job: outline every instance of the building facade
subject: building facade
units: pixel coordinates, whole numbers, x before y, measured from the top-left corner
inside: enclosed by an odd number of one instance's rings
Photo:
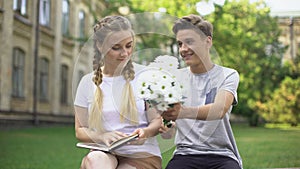
[[[287,49],[284,54],[283,59],[284,60],[288,60],[295,59],[297,55],[300,55],[300,9],[296,10],[284,11],[279,10],[275,11],[271,11],[270,15],[278,18],[278,24],[281,30],[281,34],[279,38],[279,40],[283,45],[287,47]]]
[[[99,10],[103,9],[101,1],[95,0],[60,0],[56,1],[46,0],[0,0],[0,52],[0,124],[12,120],[31,121],[35,123],[44,122],[74,122],[73,101],[73,96],[80,78],[86,73],[92,71],[92,55],[93,51],[87,50],[82,50],[85,44],[86,39],[92,34],[95,17],[90,10]]]
[[[279,24],[281,31],[281,35],[279,39],[281,43],[285,46],[287,46],[287,49],[283,56],[284,60],[288,60],[295,59],[297,55],[300,55],[300,13],[299,11],[299,16],[289,17],[280,17],[279,20]]]
[[[94,15],[105,8],[101,1],[95,0],[0,0],[0,111],[0,125],[12,121],[25,121],[37,123],[42,122],[74,122],[73,99],[78,83],[81,77],[92,70],[93,49],[89,48],[86,41],[92,34],[95,17],[102,18]],[[284,59],[291,59],[299,55],[300,47],[300,11],[297,12],[280,14],[276,13],[271,14],[275,17],[279,17],[279,23],[282,33],[279,40],[288,48],[284,55]]]

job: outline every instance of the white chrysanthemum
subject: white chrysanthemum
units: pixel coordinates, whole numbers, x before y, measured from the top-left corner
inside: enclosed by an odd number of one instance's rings
[[[146,78],[139,77],[141,78],[138,78],[137,82],[137,86],[139,90],[147,90],[145,89],[149,88],[150,84]]]
[[[172,84],[173,88],[179,92],[177,93],[183,94],[184,89],[185,89],[183,85],[176,81],[175,80]]]
[[[172,83],[175,79],[172,74],[169,73],[163,70],[162,69],[162,74],[160,76],[163,81],[168,81],[166,82]]]
[[[175,68],[173,69],[177,69],[179,64],[178,61],[178,59],[176,57],[167,55],[163,55],[161,56],[155,57],[157,58],[153,61],[156,63],[162,63],[167,66],[170,67]]]
[[[158,70],[160,70],[164,69],[165,65],[166,64],[161,63],[151,62],[149,65],[149,67],[158,68]]]
[[[170,88],[172,89],[167,90],[164,95],[164,101],[168,102],[170,104],[181,102],[182,96],[180,92],[174,88]]]
[[[137,85],[138,87],[144,89],[142,88],[147,88],[151,85],[150,84],[146,79],[140,79],[137,81]]]
[[[141,98],[146,99],[146,100],[150,98],[151,96],[151,91],[147,88],[140,88],[138,92],[138,97]]]
[[[166,111],[169,107],[167,102],[163,101],[159,103],[156,105],[156,108],[161,111]]]
[[[159,91],[161,91],[161,93],[163,93],[168,89],[172,87],[172,79],[169,77],[165,75],[164,75],[160,76],[160,77],[156,83],[151,86],[151,89]]]
[[[154,61],[149,64],[149,66],[154,67],[156,67],[160,69],[158,70],[162,70],[162,69],[169,72],[170,74],[171,72],[174,76],[176,73],[177,68],[178,70],[179,63],[177,58],[173,56],[165,55],[161,56],[158,56]]]
[[[170,104],[182,102],[183,94],[182,89],[183,91],[183,86],[179,83],[178,83],[176,79],[176,75],[178,70],[178,59],[172,56],[165,55],[163,56],[158,56],[154,62],[150,63],[149,67],[142,72],[137,76],[138,80],[137,79],[138,85],[138,97],[147,100],[150,105],[157,108],[159,110],[164,111],[168,109]]]
[[[164,97],[163,99],[163,94],[161,90],[155,90],[157,89],[153,90],[154,89],[150,88],[150,92],[149,99],[151,100],[155,100],[153,101],[158,102],[163,101]],[[151,87],[153,87],[152,85]]]

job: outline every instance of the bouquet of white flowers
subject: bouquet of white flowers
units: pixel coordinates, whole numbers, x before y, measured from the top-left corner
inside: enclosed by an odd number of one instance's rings
[[[165,111],[169,108],[176,103],[183,102],[184,97],[183,96],[183,86],[177,81],[175,76],[178,66],[178,59],[172,56],[165,55],[163,56],[158,56],[155,61],[149,64],[149,66],[138,75],[138,88],[139,92],[138,97],[143,99],[147,101],[151,105],[149,106],[154,106],[157,110],[161,111]],[[170,127],[171,123],[168,121],[164,120],[164,124]]]

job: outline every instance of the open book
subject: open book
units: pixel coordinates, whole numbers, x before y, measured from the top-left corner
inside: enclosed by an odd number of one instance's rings
[[[110,144],[112,145],[108,146],[103,143],[92,143],[80,142],[75,145],[78,147],[92,149],[99,150],[107,152],[109,152],[124,144],[129,142],[138,137],[138,134],[133,134],[135,135],[131,135],[127,137],[122,138]]]

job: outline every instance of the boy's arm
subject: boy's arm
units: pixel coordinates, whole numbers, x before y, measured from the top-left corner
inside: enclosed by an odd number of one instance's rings
[[[173,108],[169,109],[162,114],[163,118],[167,120],[173,120],[186,118],[190,119],[205,120],[215,120],[223,118],[232,105],[234,100],[234,97],[232,93],[228,91],[224,90],[220,90],[216,95],[215,99],[213,103],[196,107],[191,107],[183,106],[180,104],[175,104]]]

